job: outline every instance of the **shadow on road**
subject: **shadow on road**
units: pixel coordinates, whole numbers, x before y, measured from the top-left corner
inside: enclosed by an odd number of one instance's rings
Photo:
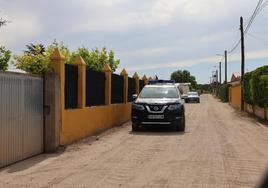
[[[151,126],[145,126],[147,127],[143,127],[138,130],[140,131],[132,132],[134,131],[129,131],[129,134],[136,135],[144,135],[157,136],[161,135],[162,136],[181,135],[183,135],[188,133],[190,132],[178,132],[173,130],[172,128],[168,127]]]
[[[9,173],[12,173],[25,170],[34,166],[50,158],[53,158],[58,156],[65,152],[65,148],[63,147],[61,148],[59,148],[56,153],[48,154],[45,153],[30,157],[31,158],[24,159],[20,161],[15,162],[15,163],[10,165],[6,167],[0,168],[0,172],[3,171],[5,171]]]

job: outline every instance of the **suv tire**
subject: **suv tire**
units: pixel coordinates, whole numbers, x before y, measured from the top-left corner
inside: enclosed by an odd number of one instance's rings
[[[139,129],[138,125],[134,124],[132,124],[132,132],[137,132]]]
[[[175,125],[174,128],[175,131],[179,131],[184,132],[185,130],[185,125],[186,123],[185,118],[185,114],[183,111],[183,115],[180,123]]]

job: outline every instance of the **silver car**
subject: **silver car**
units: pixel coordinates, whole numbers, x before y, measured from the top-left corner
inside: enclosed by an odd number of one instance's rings
[[[185,97],[185,103],[193,102],[200,103],[200,98],[198,92],[188,92],[187,97],[186,99]]]

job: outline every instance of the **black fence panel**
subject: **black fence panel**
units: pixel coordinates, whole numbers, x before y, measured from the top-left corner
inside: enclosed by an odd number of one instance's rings
[[[75,65],[65,64],[65,109],[77,108],[78,100],[78,67]]]
[[[119,75],[113,74],[112,75],[111,87],[112,89],[111,98],[111,102],[112,104],[117,103],[123,103],[124,101],[124,77]]]
[[[142,90],[145,85],[144,80],[139,80],[139,92]]]
[[[128,77],[128,101],[131,102],[133,101],[133,97],[132,97],[134,93],[135,95],[136,91],[136,84],[135,79]]]
[[[87,68],[86,73],[86,106],[97,106],[104,105],[105,103],[105,73],[101,72],[95,71],[89,68]]]

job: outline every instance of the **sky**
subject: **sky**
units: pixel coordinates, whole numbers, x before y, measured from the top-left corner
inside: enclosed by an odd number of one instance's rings
[[[145,75],[152,76],[156,75],[162,79],[169,79],[172,72],[181,69],[189,70],[196,78],[199,83],[208,83],[212,71],[218,67],[218,62],[224,59],[216,54],[223,54],[225,50],[230,50],[239,39],[239,18],[243,15],[246,25],[259,0],[156,0],[50,0],[0,0],[0,16],[11,22],[0,29],[0,45],[4,45],[15,54],[22,53],[28,43],[41,43],[47,45],[55,40],[62,41],[73,51],[82,46],[90,48],[100,48],[105,47],[114,51],[116,55],[121,61],[118,72],[125,68],[131,77],[135,71],[141,76]],[[245,38],[246,60],[246,71],[250,71],[260,66],[268,64],[268,5],[257,17]],[[228,54],[228,79],[232,78],[231,73],[240,73],[240,48],[237,48],[232,54]]]

